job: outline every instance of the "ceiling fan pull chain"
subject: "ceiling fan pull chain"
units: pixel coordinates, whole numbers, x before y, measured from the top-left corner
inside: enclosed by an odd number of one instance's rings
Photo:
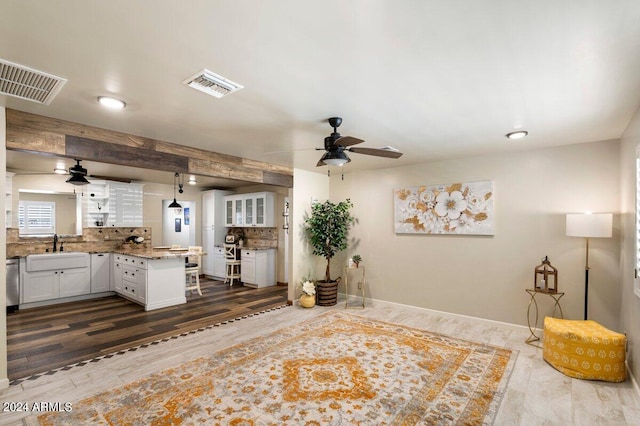
[[[341,180],[344,181],[344,169],[342,169],[342,171]]]

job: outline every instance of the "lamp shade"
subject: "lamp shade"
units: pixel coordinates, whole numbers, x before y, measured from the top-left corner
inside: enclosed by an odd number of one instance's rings
[[[566,235],[574,237],[601,238],[608,238],[612,236],[612,214],[608,213],[601,214],[566,214]]]

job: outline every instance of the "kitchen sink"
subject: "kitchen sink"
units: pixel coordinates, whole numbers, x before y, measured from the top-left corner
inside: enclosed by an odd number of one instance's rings
[[[26,270],[27,272],[76,268],[89,267],[90,261],[90,257],[89,253],[79,252],[54,252],[56,253],[33,254],[26,256]]]

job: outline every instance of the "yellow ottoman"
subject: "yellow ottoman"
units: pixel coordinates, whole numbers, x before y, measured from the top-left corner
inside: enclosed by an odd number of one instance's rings
[[[594,321],[568,320],[544,317],[543,359],[559,371],[570,377],[582,379],[621,382],[626,379],[625,358],[626,336],[622,334],[611,331]]]

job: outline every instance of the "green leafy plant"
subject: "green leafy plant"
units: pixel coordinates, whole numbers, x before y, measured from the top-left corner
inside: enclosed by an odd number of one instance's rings
[[[354,254],[351,259],[356,266],[357,269],[359,267],[359,263],[362,262],[362,257],[358,254]]]
[[[305,221],[306,227],[310,242],[313,248],[313,254],[324,257],[327,261],[327,265],[325,273],[325,281],[328,282],[332,281],[330,277],[330,260],[337,253],[347,248],[348,231],[355,220],[351,215],[349,210],[353,205],[349,198],[338,203],[333,203],[329,201],[313,204],[311,214]]]

